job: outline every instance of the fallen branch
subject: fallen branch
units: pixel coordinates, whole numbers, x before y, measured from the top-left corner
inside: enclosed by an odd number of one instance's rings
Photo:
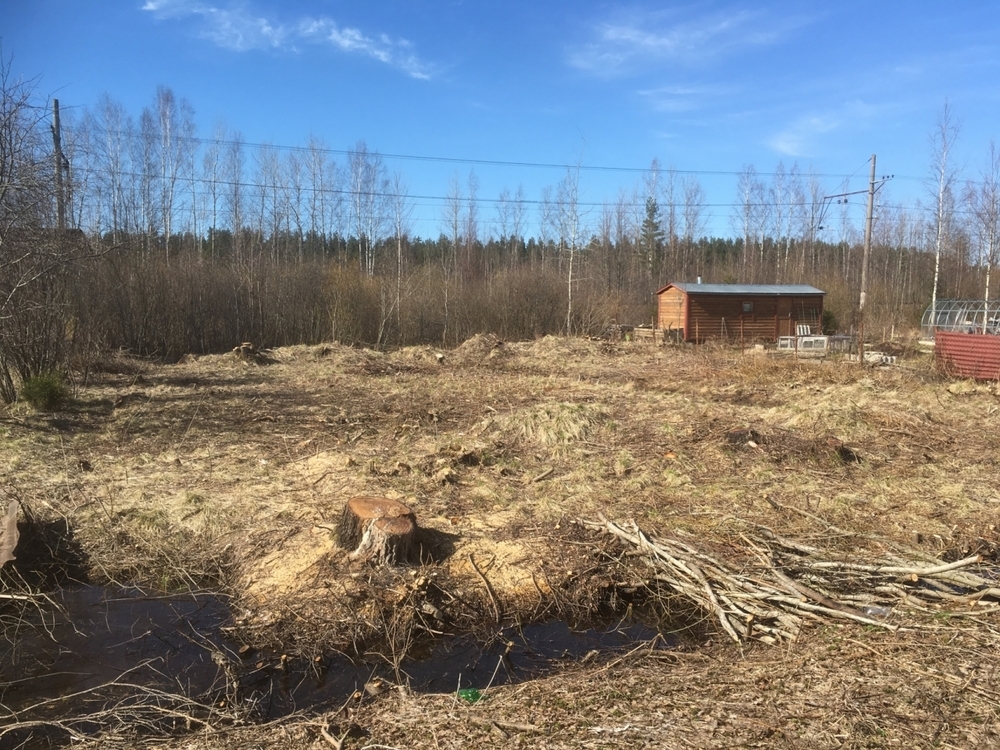
[[[469,553],[468,558],[471,565],[483,582],[492,604],[496,620],[499,624],[501,620],[501,612],[497,596],[491,584],[485,575],[475,562],[473,554]]]
[[[320,732],[323,739],[329,743],[336,750],[342,750],[343,741],[346,734],[339,739],[335,738],[326,728],[327,727],[319,726]]]
[[[471,715],[465,715],[465,720],[478,725],[492,727],[504,730],[509,730],[517,732],[524,732],[535,733],[543,731],[541,727],[531,724],[510,722]]]
[[[529,483],[536,483],[541,481],[545,479],[549,476],[554,473],[554,467],[549,467],[537,475],[532,478]]]

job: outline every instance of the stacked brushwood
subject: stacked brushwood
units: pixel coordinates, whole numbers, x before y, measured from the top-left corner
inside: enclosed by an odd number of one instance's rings
[[[998,570],[985,564],[979,555],[948,563],[926,560],[915,562],[893,554],[879,560],[836,559],[828,551],[781,537],[762,526],[740,536],[749,560],[737,569],[677,538],[651,537],[633,522],[618,523],[602,518],[598,521],[580,520],[579,524],[614,536],[652,571],[652,582],[666,587],[718,621],[723,631],[736,643],[752,639],[771,644],[795,640],[806,624],[849,621],[894,631],[900,628],[897,604],[920,610],[947,603],[976,607],[979,612],[1000,610],[1000,588],[994,586]]]

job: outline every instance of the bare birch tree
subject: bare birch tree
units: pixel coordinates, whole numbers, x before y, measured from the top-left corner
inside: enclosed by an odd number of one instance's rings
[[[442,337],[442,344],[446,344],[450,329],[450,300],[451,286],[457,270],[459,248],[461,243],[462,217],[462,196],[460,183],[456,172],[451,178],[445,200],[444,211],[442,219],[448,240],[448,246],[442,253],[441,259],[442,267],[442,279],[443,311],[444,315]]]
[[[355,147],[348,153],[348,164],[350,184],[351,216],[356,238],[359,243],[359,252],[362,271],[369,277],[374,275],[376,264],[376,254],[386,222],[388,182],[381,156],[376,152],[370,152],[365,141],[358,141]]]
[[[602,207],[598,227],[598,238],[600,253],[600,267],[606,293],[615,296],[616,300],[624,293],[629,270],[630,240],[633,233],[631,222],[631,214],[630,203],[632,199],[627,190],[621,188],[614,202],[605,202]]]
[[[95,164],[96,174],[95,197],[98,202],[96,230],[102,234],[109,233],[113,242],[117,243],[122,233],[134,228],[129,209],[128,186],[128,173],[132,171],[130,164],[130,147],[134,126],[122,105],[103,93],[90,117],[94,134],[92,141],[95,151]]]
[[[150,254],[157,241],[160,229],[158,220],[163,217],[158,208],[157,186],[159,159],[158,153],[159,139],[156,117],[149,108],[144,108],[140,116],[138,138],[132,141],[133,152],[132,159],[133,170],[138,172],[138,199],[141,230],[144,234],[145,253]]]
[[[525,239],[525,193],[523,184],[519,184],[512,201],[512,209],[510,214],[511,246],[509,254],[511,265],[515,264],[520,258]]]
[[[479,180],[474,171],[470,171],[467,183],[466,209],[463,224],[463,250],[462,275],[467,278],[479,278],[483,275],[483,271],[478,252],[479,232],[479,221],[478,196]]]
[[[779,284],[787,275],[787,262],[791,241],[791,226],[793,210],[793,187],[785,168],[784,163],[779,161],[772,176],[771,183],[767,192],[767,200],[771,207],[770,214],[770,225],[771,237],[776,244],[775,257],[774,282]]]
[[[764,236],[767,223],[767,214],[764,194],[765,189],[753,165],[747,165],[739,172],[737,185],[738,201],[738,213],[734,218],[734,227],[741,233],[743,240],[743,251],[741,265],[743,280],[752,283],[757,281],[763,272]]]
[[[159,140],[154,152],[158,160],[158,194],[159,226],[163,232],[165,258],[169,258],[169,244],[173,229],[173,221],[176,208],[178,183],[188,176],[192,170],[195,147],[193,109],[185,99],[178,101],[170,87],[157,86],[153,128]]]
[[[396,171],[390,182],[393,230],[396,246],[396,271],[395,308],[397,323],[397,333],[401,344],[403,332],[401,311],[402,307],[402,284],[404,260],[404,245],[407,240],[410,230],[410,224],[413,207],[408,195],[408,188],[401,172]]]
[[[223,169],[221,157],[221,145],[226,136],[224,125],[217,124],[212,137],[207,144],[202,157],[201,178],[205,188],[205,222],[208,226],[209,236],[209,252],[212,258],[217,258],[221,248],[216,247],[220,228],[220,202],[222,198],[222,181]]]
[[[684,199],[683,210],[683,232],[682,251],[683,263],[678,271],[681,275],[688,273],[691,266],[695,243],[705,230],[705,220],[704,213],[705,191],[696,177],[688,174],[682,181]],[[695,275],[700,275],[702,271],[701,264],[702,258],[699,256],[693,259]]]
[[[579,165],[567,169],[567,173],[559,186],[558,196],[560,238],[567,251],[567,303],[566,334],[572,336],[573,296],[575,279],[574,274],[574,267],[581,231],[581,220],[579,206]]]
[[[935,237],[935,258],[931,308],[931,317],[932,325],[936,324],[936,314],[942,252],[950,227],[953,188],[958,174],[950,161],[951,153],[958,136],[959,126],[954,117],[947,100],[940,113],[934,130],[931,136],[932,158],[932,187],[935,197],[934,231]]]
[[[682,225],[679,194],[684,190],[678,179],[675,166],[671,165],[661,183],[664,241],[664,246],[659,259],[653,286],[660,289],[668,280],[667,276],[675,276],[687,263],[681,243]]]
[[[799,273],[800,278],[805,278],[807,272],[813,276],[817,271],[817,239],[822,226],[824,207],[824,198],[822,186],[816,173],[810,172],[806,186],[799,179],[794,186],[794,202],[801,209],[796,213],[797,233],[800,238]]]
[[[281,189],[281,171],[279,155],[274,147],[264,143],[255,151],[256,173],[253,188],[256,193],[256,211],[255,242],[259,247],[270,247],[269,256],[272,263],[277,262],[279,254],[278,247],[280,231],[284,218],[282,214],[279,194]]]
[[[539,262],[544,267],[547,261],[547,255],[549,248],[553,241],[553,235],[558,233],[559,212],[557,202],[553,199],[551,186],[543,186],[538,206],[539,230]]]
[[[226,210],[231,237],[231,261],[237,266],[243,265],[248,258],[244,257],[246,251],[243,230],[246,209],[245,190],[245,156],[243,135],[238,131],[230,134],[224,155],[223,172],[223,182],[225,189],[223,201]]]
[[[309,204],[308,208],[310,233],[318,242],[318,248],[323,256],[327,254],[334,236],[342,232],[343,224],[344,202],[341,190],[341,176],[336,162],[328,157],[327,149],[322,140],[311,135],[307,144],[306,169],[308,174]]]
[[[974,221],[974,232],[979,248],[979,262],[985,269],[984,294],[984,312],[982,326],[984,332],[997,326],[1000,321],[991,321],[989,311],[991,274],[996,258],[997,245],[1000,241],[1000,154],[997,150],[995,141],[991,140],[986,167],[982,170],[980,182],[969,186],[968,201],[973,213]]]
[[[288,154],[285,161],[287,170],[286,191],[287,210],[292,226],[296,261],[301,265],[304,261],[305,244],[304,239],[305,192],[304,157],[294,151]]]
[[[508,188],[503,188],[499,195],[496,206],[496,220],[499,231],[499,242],[503,250],[504,257],[502,262],[506,264],[508,268],[513,268],[519,259],[519,250],[523,239],[524,223],[524,192],[523,185],[519,185],[516,193],[512,196]]]

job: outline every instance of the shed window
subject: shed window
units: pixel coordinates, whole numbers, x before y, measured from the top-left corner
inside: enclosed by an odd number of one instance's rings
[[[753,313],[753,305],[752,301],[742,301],[742,309],[743,313]]]

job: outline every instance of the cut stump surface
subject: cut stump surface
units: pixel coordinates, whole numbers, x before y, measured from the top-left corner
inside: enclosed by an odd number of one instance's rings
[[[411,560],[416,544],[415,539],[417,528],[416,517],[409,507],[401,502],[381,497],[361,496],[350,499],[345,506],[338,529],[338,541],[343,548],[355,550],[351,553],[352,558],[370,560],[378,563],[401,564]]]

